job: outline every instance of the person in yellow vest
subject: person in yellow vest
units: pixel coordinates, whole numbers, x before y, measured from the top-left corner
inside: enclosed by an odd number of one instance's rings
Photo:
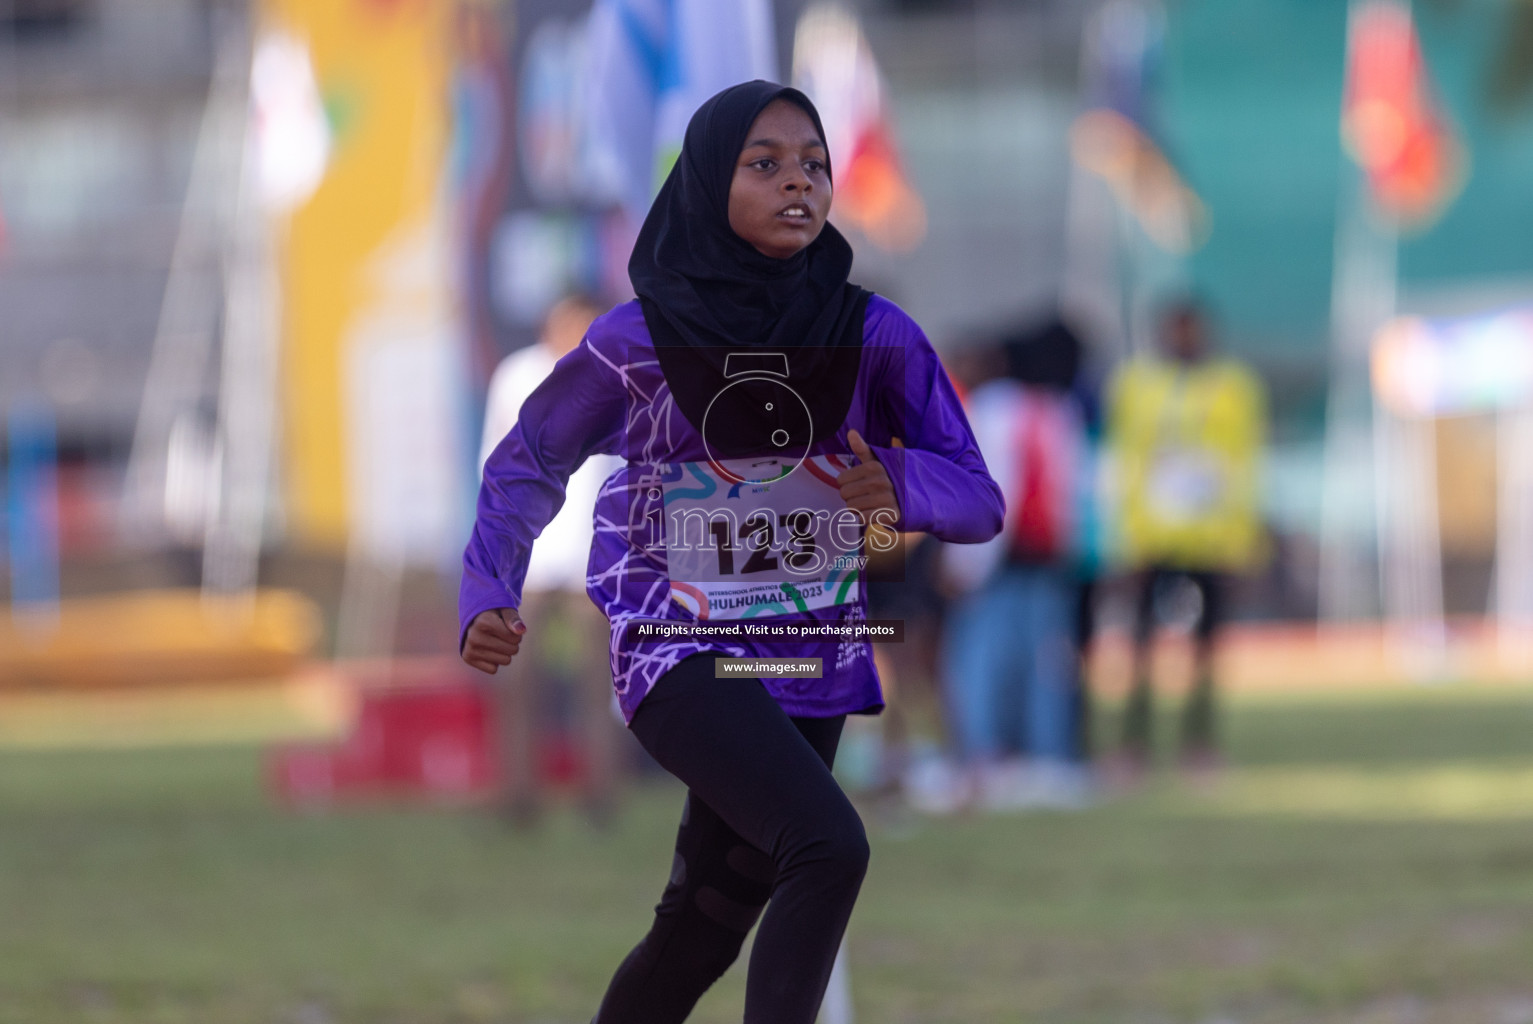
[[[1213,769],[1219,764],[1215,727],[1213,654],[1217,632],[1225,619],[1229,576],[1254,569],[1262,554],[1265,539],[1258,506],[1258,475],[1266,422],[1265,392],[1255,374],[1238,360],[1211,352],[1207,318],[1197,303],[1185,299],[1166,308],[1159,323],[1163,356],[1131,358],[1115,375],[1109,395],[1107,443],[1117,481],[1116,540],[1120,565],[1128,572],[1135,598],[1133,682],[1126,708],[1122,750],[1113,763],[1137,778],[1149,765],[1152,728],[1151,649],[1159,605],[1180,586],[1190,605],[1196,592],[1194,626],[1194,679],[1184,710],[1181,738],[1182,766],[1192,770]]]

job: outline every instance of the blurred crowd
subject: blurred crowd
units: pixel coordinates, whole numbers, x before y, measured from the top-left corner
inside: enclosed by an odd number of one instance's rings
[[[904,622],[904,643],[874,647],[889,706],[875,724],[852,729],[839,769],[850,787],[929,813],[1083,808],[1102,795],[1134,789],[1157,765],[1154,684],[1163,673],[1154,654],[1158,633],[1181,632],[1191,647],[1172,760],[1180,772],[1205,780],[1221,768],[1215,652],[1240,576],[1258,568],[1265,552],[1257,489],[1266,418],[1264,389],[1248,366],[1220,351],[1211,312],[1185,297],[1159,310],[1154,348],[1109,365],[1067,320],[1058,316],[951,347],[945,359],[982,452],[1008,503],[1003,532],[983,545],[951,545],[913,533],[868,564],[870,617]],[[591,498],[611,466],[588,464],[570,484],[569,501],[536,548],[527,586],[528,615],[549,637],[537,659],[519,659],[497,684],[504,786],[501,808],[512,821],[531,821],[546,801],[547,768],[534,762],[552,734],[565,737],[581,767],[580,799],[597,821],[613,808],[626,765],[617,717],[611,711],[603,625],[583,593]],[[554,306],[538,344],[506,358],[492,380],[484,431],[485,455],[514,422],[520,403],[601,310],[589,296],[571,296]],[[1117,608],[1131,638],[1132,662],[1121,714],[1105,715],[1093,701],[1089,655],[1103,608]]]
[[[897,752],[900,788],[916,808],[931,811],[1082,807],[1100,792],[1132,788],[1153,768],[1155,639],[1163,627],[1188,633],[1193,653],[1177,737],[1176,764],[1185,771],[1203,777],[1220,767],[1214,649],[1229,612],[1232,579],[1257,567],[1262,545],[1257,486],[1265,416],[1262,388],[1249,368],[1216,350],[1208,311],[1184,298],[1160,311],[1156,349],[1104,367],[1070,324],[1061,319],[961,350],[951,362],[980,447],[1008,502],[1003,534],[983,546],[944,546],[911,564],[933,626],[915,635],[928,638],[940,744]],[[1087,663],[1101,608],[1111,603],[1125,611],[1132,640],[1132,667],[1123,711],[1110,731],[1094,709]]]

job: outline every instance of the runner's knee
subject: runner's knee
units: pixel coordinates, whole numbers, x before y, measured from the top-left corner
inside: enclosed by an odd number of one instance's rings
[[[859,884],[866,873],[870,856],[870,848],[862,822],[848,803],[844,815],[820,831],[803,852],[801,859],[806,865],[812,865],[816,874],[826,879],[853,885]]]

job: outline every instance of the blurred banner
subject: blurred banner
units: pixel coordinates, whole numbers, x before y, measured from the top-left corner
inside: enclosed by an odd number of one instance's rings
[[[1380,440],[1379,458],[1408,458],[1411,465],[1385,464],[1386,483],[1397,488],[1375,512],[1389,531],[1382,541],[1386,585],[1396,575],[1417,591],[1426,588],[1427,610],[1441,617],[1442,570],[1439,565],[1445,545],[1494,558],[1490,608],[1509,642],[1533,629],[1533,466],[1526,455],[1533,440],[1533,307],[1527,304],[1460,317],[1399,316],[1385,323],[1374,338],[1371,354],[1371,382],[1378,409],[1374,428]],[[1420,612],[1422,595],[1407,593],[1389,604]]]
[[[1450,319],[1399,317],[1385,324],[1375,339],[1372,352],[1372,380],[1376,396],[1394,415],[1408,417],[1450,416],[1501,411],[1527,405],[1533,398],[1533,307],[1523,307],[1476,316]]]
[[[772,9],[768,0],[598,0],[593,4],[540,0],[517,0],[515,177],[488,255],[491,305],[516,347],[530,340],[548,307],[570,290],[585,290],[612,299],[629,295],[626,267],[632,244],[651,200],[678,153],[687,121],[702,101],[728,85],[754,78],[778,77]]]
[[[1434,96],[1409,6],[1404,0],[1367,0],[1353,5],[1349,16],[1343,134],[1348,150],[1363,169],[1370,192],[1379,208],[1403,226],[1418,226],[1434,219],[1457,193],[1464,177],[1464,157],[1458,139]]]
[[[590,6],[545,0],[451,5],[349,0],[266,0],[266,23],[293,42],[268,63],[286,72],[277,90],[276,166],[262,170],[277,190],[298,191],[318,169],[318,187],[294,209],[284,252],[287,523],[294,539],[327,546],[355,540],[364,553],[430,563],[457,549],[473,482],[465,437],[473,431],[471,378],[482,381],[505,350],[530,341],[548,307],[571,289],[617,298],[627,295],[626,260],[648,204],[674,159],[690,114],[708,96],[737,81],[778,76],[772,5],[765,0],[598,0]]]
[[[793,83],[814,101],[820,113],[834,162],[835,194],[833,220],[856,227],[880,248],[902,252],[911,250],[924,238],[927,224],[924,204],[902,171],[885,100],[885,86],[870,47],[855,17],[837,4],[821,4],[807,9],[798,22],[793,51]]]
[[[294,210],[283,256],[282,283],[286,303],[283,359],[287,522],[294,540],[338,548],[351,536],[367,553],[400,561],[439,564],[457,550],[470,489],[465,344],[454,280],[453,208],[449,185],[454,7],[449,4],[384,2],[380,0],[266,0],[262,21],[305,47],[323,121],[292,113],[287,172],[272,175],[279,184],[322,161],[324,174],[311,196]],[[292,71],[285,91],[300,112],[304,106],[302,71]]]
[[[609,294],[622,286],[629,236],[619,221],[593,193],[588,157],[590,132],[584,108],[591,91],[597,87],[588,56],[588,4],[540,0],[519,0],[514,4],[515,40],[509,49],[506,130],[500,142],[507,167],[506,187],[495,208],[484,207],[488,244],[483,252],[487,314],[497,328],[497,358],[532,341],[547,309],[566,292],[580,290]],[[634,176],[648,182],[649,155]]]

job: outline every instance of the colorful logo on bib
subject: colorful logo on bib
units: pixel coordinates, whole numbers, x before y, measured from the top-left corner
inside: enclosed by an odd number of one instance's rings
[[[835,478],[850,465],[850,455],[823,455],[806,459],[709,461],[662,467],[665,545],[672,600],[699,619],[739,618],[800,613],[856,601],[864,563],[862,519],[841,500]],[[765,478],[757,483],[748,479],[752,474]]]

